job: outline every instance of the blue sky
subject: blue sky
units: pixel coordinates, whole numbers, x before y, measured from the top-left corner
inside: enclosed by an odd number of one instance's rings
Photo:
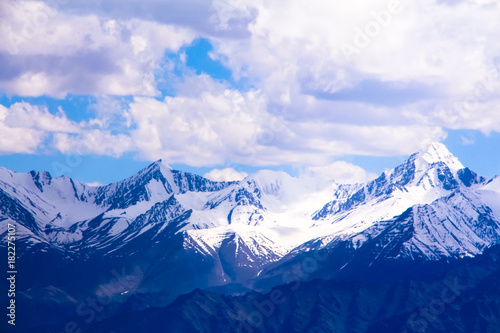
[[[488,177],[500,173],[500,156],[495,152],[500,142],[500,117],[497,112],[500,95],[500,44],[497,40],[499,5],[491,0],[464,1],[456,4],[429,0],[425,3],[377,1],[358,4],[324,2],[304,3],[249,1],[171,1],[167,3],[123,1],[7,1],[0,3],[0,133],[0,165],[16,171],[47,170],[56,176],[63,174],[81,181],[107,183],[123,179],[160,158],[175,168],[221,179],[240,178],[262,168],[285,171],[294,175],[313,173],[342,182],[365,181],[403,161],[410,154],[434,141],[443,142],[466,166]]]

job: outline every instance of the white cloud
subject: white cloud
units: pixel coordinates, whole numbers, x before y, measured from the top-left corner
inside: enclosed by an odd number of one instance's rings
[[[46,108],[33,105],[23,102],[14,104],[8,108],[0,105],[0,148],[0,154],[17,153],[31,153],[42,152],[50,148],[55,149],[66,154],[91,154],[115,156],[117,157],[132,149],[131,141],[129,137],[123,134],[113,134],[106,129],[102,129],[93,122],[87,122],[83,121],[79,123],[69,120],[61,108],[57,114],[50,113]]]
[[[16,103],[8,108],[0,105],[0,145],[0,153],[34,153],[51,133],[76,133],[80,131],[79,127],[73,122],[67,119],[63,113],[56,115],[49,113],[47,109],[34,106],[27,103]]]
[[[67,93],[82,94],[142,95],[151,96],[158,94],[154,73],[166,50],[177,51],[181,46],[191,42],[195,35],[189,29],[137,19],[116,19],[89,13],[80,16],[63,11],[64,6],[54,7],[38,1],[15,1],[9,0],[2,3],[0,10],[2,20],[0,24],[0,70],[4,72],[0,77],[0,89],[9,94],[25,96],[36,96],[47,95],[63,98]]]
[[[284,78],[292,78],[291,84],[313,78],[318,88],[331,92],[345,87],[349,87],[363,79],[374,78],[384,81],[415,81],[435,85],[443,85],[456,93],[484,74],[493,51],[498,51],[498,43],[492,43],[495,39],[495,32],[500,25],[493,17],[500,11],[497,5],[487,6],[467,1],[451,7],[431,0],[416,2],[412,1],[384,0],[365,2],[343,2],[317,1],[305,3],[301,1],[237,1],[241,11],[234,10],[229,13],[235,18],[247,16],[250,9],[254,8],[258,15],[249,27],[251,38],[241,40],[218,39],[217,50],[227,56],[227,63],[236,70],[246,69],[271,85],[276,79],[285,83]],[[340,48],[343,43],[355,44],[358,28],[364,32],[371,23],[380,26],[382,31],[375,36],[368,38],[368,46],[361,49],[352,62],[347,62]],[[387,12],[392,2],[399,3],[401,8],[397,14],[393,14],[385,27],[377,22],[375,13]],[[229,20],[227,11],[223,10],[221,14],[226,22]]]
[[[256,162],[252,153],[254,149],[262,149],[262,145],[255,141],[260,129],[274,118],[266,110],[266,100],[259,91],[251,91],[244,93],[227,89],[219,84],[208,79],[211,88],[194,95],[167,97],[162,101],[151,98],[142,98],[136,97],[130,107],[129,113],[131,121],[135,124],[135,128],[131,130],[131,137],[142,157],[149,160],[164,158],[171,163],[184,163],[197,166],[221,163],[228,159],[252,164]],[[200,76],[199,80],[206,81],[208,77]]]
[[[153,160],[164,158],[171,163],[182,163],[199,166],[221,164],[228,160],[248,165],[270,165],[289,164],[297,166],[312,165],[323,165],[330,162],[332,157],[344,154],[375,155],[390,155],[409,154],[423,144],[443,139],[447,134],[439,127],[431,125],[408,124],[408,119],[400,115],[399,120],[392,117],[387,109],[360,105],[354,111],[346,110],[343,122],[337,122],[335,114],[341,114],[343,110],[326,116],[323,110],[329,106],[323,103],[307,106],[299,105],[271,110],[272,105],[261,90],[255,90],[243,93],[229,88],[205,75],[187,77],[177,88],[178,96],[166,97],[162,102],[152,98],[135,98],[126,114],[131,126],[130,134],[132,145],[144,159]],[[301,106],[305,108],[308,113],[299,114]],[[338,104],[336,108],[341,108],[346,105]]]
[[[361,183],[369,181],[374,179],[378,176],[376,174],[368,172],[360,167],[344,161],[337,161],[326,166],[316,167],[311,167],[307,170],[317,177],[330,180],[334,180],[338,183],[347,183],[351,184],[356,183]]]
[[[68,119],[61,109],[57,115],[50,114],[46,108],[34,106],[28,103],[22,102],[13,104],[10,108],[6,108],[0,105],[0,109],[3,109],[3,122],[10,127],[15,128],[23,128],[37,130],[47,132],[63,132],[76,133],[80,130],[74,122]]]
[[[0,121],[0,131],[2,134],[0,137],[0,154],[21,153],[33,153],[45,137],[45,133],[39,131],[33,130],[28,130],[21,128],[10,128]]]
[[[244,178],[249,175],[245,172],[239,172],[232,168],[226,168],[222,169],[214,169],[207,173],[202,176],[204,177],[214,181],[235,181],[244,179]]]
[[[466,137],[465,136],[461,136],[461,140],[463,145],[471,145],[475,143],[475,142],[474,138]]]
[[[54,134],[52,146],[62,153],[70,155],[70,154],[85,155],[93,154],[98,155],[104,155],[116,157],[120,157],[124,153],[132,149],[131,141],[128,136],[121,134],[114,135],[106,131],[102,131],[98,129],[85,130],[81,135],[71,135],[64,133],[60,133]]]
[[[453,5],[431,0],[421,1],[400,1],[401,11],[391,16],[389,24],[379,24],[381,32],[367,38],[367,46],[359,48],[359,52],[347,61],[340,47],[344,42],[354,45],[361,32],[377,23],[376,13],[387,12],[392,0],[380,0],[367,2],[293,1],[253,1],[231,1],[232,10],[218,5],[221,28],[227,27],[233,19],[248,17],[250,12],[258,13],[249,26],[250,37],[245,39],[215,38],[216,51],[237,76],[245,75],[251,78],[271,102],[295,108],[307,116],[312,110],[329,122],[343,123],[357,116],[357,122],[364,122],[366,106],[353,105],[335,94],[352,88],[351,100],[370,105],[387,104],[385,115],[371,123],[386,121],[386,125],[446,126],[453,128],[469,128],[500,131],[498,117],[491,112],[481,112],[482,117],[477,117],[478,110],[453,111],[453,117],[436,115],[434,110],[440,106],[463,102],[474,96],[477,86],[486,80],[495,66],[500,47],[496,37],[500,22],[494,18],[500,16],[500,6],[494,2],[463,1]],[[497,110],[500,91],[498,85],[479,104],[492,110]],[[312,96],[323,100],[319,112],[308,102]],[[400,105],[410,105],[417,101],[409,115]],[[362,88],[367,81],[380,90]],[[346,108],[355,109],[349,115],[341,111]],[[393,101],[398,98],[402,100],[396,106]]]
[[[440,127],[413,125],[379,125],[369,121],[358,123],[354,119],[346,123],[325,120],[319,109],[311,108],[308,117],[294,115],[295,110],[282,109],[271,114],[268,101],[262,92],[256,90],[243,93],[229,88],[205,75],[188,77],[178,88],[178,95],[161,100],[145,97],[135,97],[133,103],[127,106],[120,100],[107,98],[101,99],[95,108],[99,116],[98,120],[78,124],[83,131],[78,135],[61,133],[54,136],[53,147],[64,153],[75,151],[104,155],[119,156],[125,152],[136,151],[141,159],[151,160],[164,159],[171,163],[181,163],[197,166],[221,164],[228,160],[247,165],[271,165],[288,164],[296,166],[318,166],[330,163],[332,157],[345,154],[368,155],[396,155],[409,154],[425,143],[442,139],[447,135]],[[385,110],[360,107],[361,112],[366,112],[365,120],[372,112],[383,116]],[[121,133],[116,135],[116,128]]]
[[[89,186],[96,187],[104,185],[105,184],[103,184],[99,182],[92,182],[88,183],[84,183]]]
[[[496,61],[500,46],[497,42],[500,8],[494,1],[462,1],[453,5],[431,0],[401,2],[401,12],[392,13],[386,24],[380,24],[380,31],[368,38],[366,47],[355,46],[358,35],[380,20],[380,13],[387,13],[391,0],[354,2],[279,0],[270,2],[261,0],[161,2],[146,0],[139,6],[112,0],[106,3],[75,1],[51,9],[48,2],[8,0],[0,5],[0,90],[9,94],[29,96],[48,95],[62,97],[69,93],[98,95],[95,119],[79,123],[67,122],[47,113],[36,116],[36,124],[21,111],[0,123],[5,133],[28,127],[26,141],[17,148],[5,138],[3,151],[33,151],[45,142],[61,152],[84,151],[88,153],[117,156],[134,151],[140,158],[150,160],[165,158],[170,163],[184,163],[197,166],[221,164],[228,160],[249,165],[269,165],[286,164],[317,167],[331,163],[332,159],[345,154],[372,155],[407,155],[424,144],[446,138],[445,128],[500,131],[500,118],[497,114],[500,88]],[[235,81],[245,76],[253,89],[242,91],[186,68],[186,54],[181,55],[176,68],[170,63],[160,63],[166,51],[177,51],[199,36],[210,39],[215,48],[209,55],[230,67]],[[360,49],[348,62],[340,46],[347,42]],[[173,88],[174,96],[156,99],[161,83]],[[33,30],[28,29],[36,14],[39,21]],[[129,106],[122,97],[131,95],[134,100]],[[181,66],[182,78],[175,75]]]

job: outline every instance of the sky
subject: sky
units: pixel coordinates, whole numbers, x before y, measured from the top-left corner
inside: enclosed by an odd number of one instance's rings
[[[203,175],[216,180],[240,179],[260,169],[282,170],[294,175],[311,174],[343,182],[363,182],[403,161],[412,153],[433,142],[442,142],[467,166],[488,178],[500,173],[500,158],[496,148],[500,146],[500,41],[500,3],[490,0],[406,0],[301,1],[295,0],[142,0],[62,0],[28,1],[1,0],[0,5],[0,165],[15,171],[46,170],[54,176],[64,175],[88,183],[110,183],[127,177],[156,160],[162,159],[174,168]]]

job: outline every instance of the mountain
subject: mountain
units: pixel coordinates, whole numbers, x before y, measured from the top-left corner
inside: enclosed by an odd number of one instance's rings
[[[235,182],[216,182],[190,173],[174,170],[160,160],[122,181],[102,186],[90,186],[66,177],[53,178],[48,172],[16,173],[0,167],[0,238],[7,236],[7,223],[16,223],[19,270],[23,272],[18,285],[19,302],[34,311],[26,319],[38,326],[25,326],[26,330],[56,330],[66,321],[73,319],[84,329],[94,330],[100,322],[107,323],[130,312],[142,313],[148,309],[175,309],[185,306],[181,299],[195,298],[207,302],[226,302],[228,298],[255,293],[257,298],[284,284],[298,282],[308,285],[314,281],[326,281],[325,288],[330,288],[330,281],[357,281],[369,272],[371,282],[388,283],[418,279],[432,279],[437,268],[454,266],[482,255],[500,243],[500,178],[487,179],[466,168],[441,143],[433,143],[393,169],[383,172],[378,178],[363,184],[341,184],[331,181],[292,177],[283,172],[261,171]],[[119,283],[119,288],[110,288],[104,309],[96,312],[89,324],[80,313],[89,295],[96,298],[104,287]],[[324,306],[321,300],[314,298],[310,306]],[[292,306],[305,306],[299,300]]]
[[[335,221],[351,219],[354,214],[356,219],[364,219],[375,221],[394,216],[401,213],[413,204],[419,204],[430,203],[464,186],[469,187],[484,183],[485,179],[477,175],[463,166],[441,143],[433,143],[426,149],[412,155],[406,162],[395,168],[384,172],[376,179],[368,183],[344,201],[339,202],[335,200],[330,202],[314,215],[315,220],[331,219]],[[365,209],[373,206],[377,209]]]
[[[198,289],[180,297],[174,303],[162,308],[154,308],[115,316],[93,325],[90,331],[100,333],[113,331],[123,333],[160,331],[168,327],[170,332],[364,332],[371,333],[394,332],[428,332],[433,333],[450,332],[465,333],[498,332],[498,311],[500,304],[499,264],[500,252],[498,246],[475,258],[469,258],[453,264],[442,264],[441,269],[429,268],[435,272],[431,278],[421,279],[417,277],[392,282],[371,280],[369,276],[355,280],[316,280],[299,284],[292,283],[275,287],[266,294],[251,292],[244,295],[228,296]]]

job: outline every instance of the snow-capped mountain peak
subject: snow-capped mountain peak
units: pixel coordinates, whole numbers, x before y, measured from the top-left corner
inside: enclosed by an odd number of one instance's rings
[[[53,177],[47,172],[16,173],[0,167],[0,237],[6,237],[8,223],[17,223],[16,235],[20,261],[26,262],[24,269],[36,268],[24,275],[36,286],[40,283],[35,273],[47,268],[47,258],[54,258],[49,264],[64,275],[49,284],[66,286],[68,281],[88,285],[89,292],[94,292],[111,266],[126,267],[129,272],[141,271],[140,289],[131,292],[130,299],[137,301],[133,308],[126,304],[115,307],[129,311],[137,306],[158,307],[193,289],[234,290],[238,292],[271,288],[292,278],[305,279],[356,276],[365,269],[386,269],[397,262],[405,267],[454,261],[483,254],[492,246],[500,244],[500,177],[487,180],[462,165],[442,144],[434,143],[424,150],[413,154],[402,164],[384,172],[376,179],[364,184],[339,184],[302,177],[293,177],[283,172],[260,171],[236,182],[216,182],[197,175],[173,169],[160,159],[125,180],[102,186],[89,186],[65,177]],[[71,271],[81,263],[87,272]]]
[[[159,171],[163,173],[163,174],[167,174],[174,170],[173,169],[167,162],[162,159],[160,159],[149,165],[146,169],[147,170],[155,171]]]
[[[416,155],[417,159],[425,161],[428,164],[432,164],[442,162],[446,164],[450,169],[457,170],[465,168],[458,159],[441,143],[437,142],[434,142],[414,155]]]
[[[462,165],[456,157],[452,155],[442,143],[433,143],[424,149],[412,155],[404,162],[393,169],[385,171],[376,179],[366,184],[343,200],[336,198],[327,204],[313,216],[314,220],[323,221],[318,224],[331,223],[338,226],[340,232],[350,233],[356,230],[362,230],[383,220],[390,219],[402,213],[412,206],[419,204],[429,204],[438,199],[449,195],[462,188],[477,187],[484,183],[485,179],[481,177]]]
[[[91,187],[64,177],[53,178],[46,172],[15,173],[0,167],[0,219],[18,221],[24,228],[22,234],[26,242],[42,243],[62,249],[70,248],[77,252],[81,249],[106,256],[149,247],[150,243],[168,246],[166,240],[177,236],[184,242],[189,238],[193,253],[201,253],[221,261],[227,274],[222,278],[237,277],[244,256],[248,277],[272,261],[277,261],[295,248],[308,250],[315,247],[307,244],[316,240],[324,246],[341,241],[353,242],[355,251],[372,238],[378,237],[377,244],[395,243],[402,250],[397,253],[410,256],[417,252],[428,258],[468,254],[476,255],[491,244],[500,243],[497,233],[500,228],[499,182],[490,182],[464,167],[442,144],[434,143],[424,150],[415,153],[399,166],[384,172],[376,179],[365,184],[343,185],[328,182],[318,183],[308,178],[294,177],[282,172],[260,171],[236,182],[216,182],[197,175],[173,169],[162,160],[158,160],[129,178],[107,185]],[[459,238],[461,234],[468,241],[452,242],[449,237]],[[231,251],[241,254],[236,261],[230,255]],[[0,224],[0,234],[6,230]]]

